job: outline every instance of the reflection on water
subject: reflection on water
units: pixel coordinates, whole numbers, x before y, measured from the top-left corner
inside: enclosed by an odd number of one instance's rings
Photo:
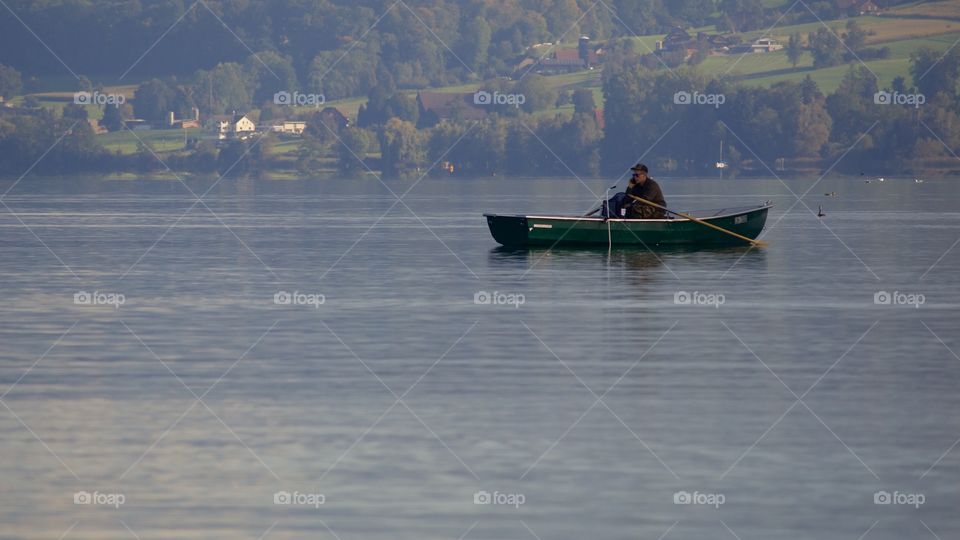
[[[491,239],[481,212],[581,213],[589,196],[577,180],[422,180],[396,208],[387,190],[374,181],[221,181],[200,206],[177,181],[26,180],[4,200],[19,216],[0,212],[0,265],[4,294],[0,315],[0,532],[3,538],[351,538],[380,539],[538,538],[859,538],[890,539],[959,536],[960,456],[950,450],[960,432],[960,367],[948,348],[958,351],[957,253],[950,251],[960,225],[951,182],[861,184],[826,178],[816,192],[840,192],[821,220],[800,209],[783,215],[794,200],[776,180],[662,180],[667,196],[686,207],[737,206],[774,198],[767,249],[503,249]],[[876,305],[873,296],[881,290],[925,294],[923,307]],[[921,508],[872,504],[876,491],[925,494]],[[125,494],[121,508],[73,504],[80,491]],[[120,308],[74,304],[78,291],[125,294]],[[675,493],[724,494],[721,508],[674,504]],[[524,495],[521,506],[473,504],[480,491]],[[323,506],[273,504],[278,492],[325,495]],[[324,296],[323,304],[277,303],[279,292]],[[493,292],[524,303],[481,302]],[[203,194],[213,180],[192,179],[191,190]],[[797,179],[790,186],[801,194],[813,180]],[[720,298],[722,303],[677,302],[684,298]]]

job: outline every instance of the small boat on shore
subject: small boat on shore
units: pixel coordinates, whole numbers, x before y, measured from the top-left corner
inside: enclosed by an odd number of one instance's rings
[[[674,246],[715,246],[750,245],[751,241],[740,239],[738,235],[754,241],[763,230],[771,202],[756,206],[692,212],[688,215],[697,219],[682,218],[648,219],[605,219],[597,217],[560,216],[542,215],[510,215],[484,214],[493,238],[499,243],[508,247],[577,245],[586,246],[603,245],[649,247]],[[721,232],[715,228],[724,229],[729,232]],[[704,226],[705,222],[716,227]]]

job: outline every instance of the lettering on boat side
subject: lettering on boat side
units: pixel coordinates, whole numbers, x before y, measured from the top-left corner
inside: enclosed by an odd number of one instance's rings
[[[538,223],[533,225],[533,228],[535,228],[552,229],[554,225],[550,224],[540,224]]]
[[[747,221],[747,217],[746,215],[742,215],[740,216],[736,216],[734,220],[735,225],[736,224],[740,224],[748,222]]]

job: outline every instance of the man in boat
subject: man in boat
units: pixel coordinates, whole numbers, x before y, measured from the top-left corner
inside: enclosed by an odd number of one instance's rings
[[[654,179],[648,176],[648,169],[646,165],[639,163],[631,168],[633,175],[625,192],[626,194],[635,196],[657,204],[662,207],[666,207],[666,203],[660,186]],[[629,219],[661,219],[666,217],[666,213],[661,209],[625,196],[622,207],[627,211],[625,217]]]

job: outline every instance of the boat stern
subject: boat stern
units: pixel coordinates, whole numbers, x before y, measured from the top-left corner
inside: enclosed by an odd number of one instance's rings
[[[484,214],[491,233],[495,241],[505,246],[523,246],[527,244],[528,238],[528,231],[527,218],[524,216],[507,216],[491,214]]]

